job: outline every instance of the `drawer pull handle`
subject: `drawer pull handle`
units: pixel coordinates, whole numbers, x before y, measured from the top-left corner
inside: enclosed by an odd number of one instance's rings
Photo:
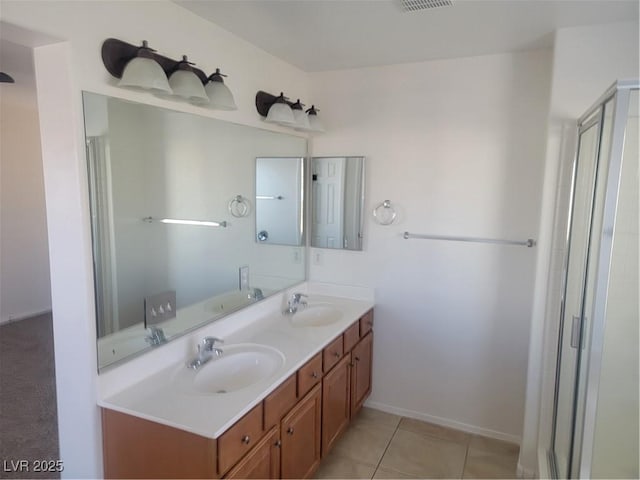
[[[282,444],[281,440],[279,438],[275,443],[274,445],[275,447],[280,448]]]
[[[334,356],[337,358],[338,358],[342,355],[338,352],[334,352]]]
[[[314,373],[313,371],[311,375],[314,379],[318,378],[318,374],[315,370]]]
[[[294,428],[292,427],[290,427],[288,428],[286,433],[290,435],[293,435],[294,431]]]
[[[250,437],[248,435],[244,435],[241,440],[242,442],[243,443],[248,445],[250,442]]]

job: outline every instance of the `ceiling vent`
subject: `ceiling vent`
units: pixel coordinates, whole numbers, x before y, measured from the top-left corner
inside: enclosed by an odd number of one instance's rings
[[[445,7],[449,7],[453,6],[452,0],[396,0],[403,12],[415,12],[428,9],[438,8]]]

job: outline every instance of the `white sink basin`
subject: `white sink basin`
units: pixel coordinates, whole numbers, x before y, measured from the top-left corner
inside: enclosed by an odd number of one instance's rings
[[[293,326],[307,327],[310,326],[325,326],[336,322],[342,318],[342,312],[332,304],[326,303],[318,303],[314,304],[310,304],[293,314],[291,318],[291,322]]]
[[[208,394],[223,394],[238,391],[270,377],[284,364],[285,356],[278,350],[267,346],[256,344],[237,344],[221,347],[224,353],[219,358],[214,356],[211,360],[195,371],[182,367],[178,374],[178,381],[182,388],[195,393]]]

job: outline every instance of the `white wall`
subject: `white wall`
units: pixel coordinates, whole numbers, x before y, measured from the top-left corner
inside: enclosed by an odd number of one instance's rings
[[[571,163],[575,154],[575,122],[616,79],[638,78],[638,21],[618,24],[560,29],[555,34],[553,61],[553,74],[549,112],[546,156],[540,225],[539,253],[536,268],[535,292],[531,327],[527,381],[527,400],[519,465],[530,474],[546,475],[546,451],[550,442],[560,300],[570,183]]]
[[[10,73],[17,83],[0,85],[0,192],[0,323],[15,319],[25,318],[51,309],[47,231],[41,151],[32,49],[4,40],[0,44],[0,54],[2,71]]]
[[[65,465],[64,477],[98,477],[102,476],[101,435],[96,397],[96,336],[92,278],[90,233],[80,90],[87,90],[255,126],[264,126],[255,110],[254,101],[256,91],[260,89],[270,92],[284,91],[313,103],[306,88],[308,78],[304,73],[172,3],[165,1],[24,2],[7,0],[2,2],[2,21],[28,30],[25,39],[59,38],[62,43],[37,47],[34,52],[38,90],[49,236],[61,458]],[[185,53],[203,69],[210,73],[218,66],[230,76],[226,81],[234,93],[239,110],[234,112],[216,112],[114,87],[114,79],[105,70],[100,57],[101,44],[109,36],[136,44],[145,39],[162,54],[176,59]],[[3,27],[3,34],[16,29]],[[277,127],[269,129],[287,131]]]
[[[322,106],[327,133],[313,139],[313,155],[365,155],[367,164],[364,252],[321,251],[321,265],[311,264],[310,280],[371,286],[376,288],[376,326],[373,393],[369,403],[380,408],[492,436],[519,441],[523,414],[529,328],[536,250],[523,247],[442,241],[402,240],[402,232],[518,239],[537,238],[551,59],[549,50],[312,74],[313,95]],[[371,209],[387,198],[398,208],[399,218],[393,226],[380,226],[372,222]]]

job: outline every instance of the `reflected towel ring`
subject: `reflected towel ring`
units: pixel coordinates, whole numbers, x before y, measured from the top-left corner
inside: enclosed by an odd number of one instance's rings
[[[395,220],[397,215],[395,210],[392,205],[390,200],[384,200],[383,202],[374,208],[373,213],[374,220],[381,225],[391,225]]]
[[[230,201],[228,205],[228,209],[231,215],[237,218],[245,217],[249,215],[250,209],[250,204],[248,200],[241,195],[237,195]]]

